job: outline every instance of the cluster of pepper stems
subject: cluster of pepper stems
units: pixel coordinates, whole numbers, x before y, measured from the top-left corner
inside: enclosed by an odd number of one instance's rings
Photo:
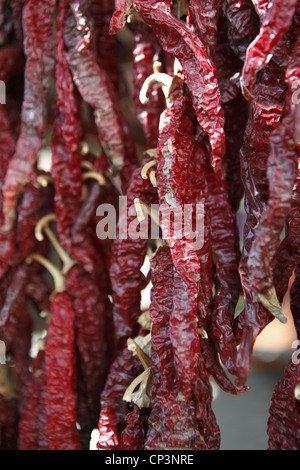
[[[271,321],[287,322],[281,305],[290,285],[290,306],[298,339],[300,335],[300,184],[299,176],[300,0],[167,0],[0,0],[0,78],[6,87],[6,102],[1,104],[0,153],[0,338],[6,349],[6,363],[0,365],[0,448],[27,450],[88,450],[93,429],[99,429],[98,449],[105,450],[141,450],[164,449],[215,450],[220,448],[220,430],[212,406],[212,378],[223,391],[233,394],[246,393],[255,339]],[[267,427],[269,449],[300,450],[300,365],[291,359],[273,393]],[[152,220],[159,226],[160,238],[97,237],[97,207],[103,203],[115,206],[119,225]],[[171,213],[204,203],[203,243],[197,249],[186,232],[178,239]],[[128,206],[135,205],[136,214],[118,213],[119,195],[126,195]],[[141,309],[141,295],[148,285],[152,288],[149,309]],[[48,170],[38,164],[46,148],[51,150],[51,166]],[[130,73],[130,99],[124,77],[124,50]],[[237,213],[243,204],[246,222],[240,235]],[[144,259],[150,259],[150,273],[143,273]],[[97,143],[95,152],[89,141],[91,134]],[[159,214],[150,209],[153,203],[160,206]],[[237,313],[237,304],[242,298],[244,307]]]

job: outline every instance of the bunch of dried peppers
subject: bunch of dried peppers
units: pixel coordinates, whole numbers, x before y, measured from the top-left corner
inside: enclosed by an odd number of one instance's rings
[[[0,339],[6,350],[6,363],[0,365],[0,448],[28,450],[88,450],[93,429],[99,429],[98,449],[107,450],[220,449],[220,431],[212,406],[212,379],[225,391],[232,394],[246,393],[255,339],[271,321],[287,322],[281,305],[291,283],[291,309],[299,341],[300,337],[299,298],[300,294],[299,167],[300,131],[300,0],[167,0],[0,0],[0,77],[6,96],[1,102],[0,155]],[[270,449],[300,450],[300,365],[291,360],[274,391],[267,428]],[[101,208],[113,209],[116,224],[112,231]],[[149,308],[143,308],[143,291],[151,286]],[[242,206],[245,212],[245,224],[241,232],[237,213]],[[99,221],[107,230],[105,236],[98,236]],[[46,154],[50,162],[47,169],[41,162]],[[244,300],[244,308],[238,312],[238,300]],[[149,272],[143,270],[149,259]]]

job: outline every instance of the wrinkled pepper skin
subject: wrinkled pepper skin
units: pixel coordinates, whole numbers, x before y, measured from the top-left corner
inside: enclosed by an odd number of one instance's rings
[[[51,304],[51,318],[47,334],[45,359],[45,363],[47,378],[45,398],[47,404],[46,413],[46,431],[50,450],[81,450],[79,431],[76,425],[77,420],[75,395],[76,389],[76,356],[74,331],[75,313],[69,295],[65,292],[56,294]],[[59,355],[55,352],[59,350]]]

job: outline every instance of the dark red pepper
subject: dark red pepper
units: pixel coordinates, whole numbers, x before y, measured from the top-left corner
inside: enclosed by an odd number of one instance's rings
[[[46,116],[47,114],[46,101],[54,68],[52,16],[54,12],[56,1],[48,0],[37,6],[37,0],[30,0],[24,5],[23,12],[24,50],[26,56],[24,101],[22,107],[22,126],[13,157],[10,161],[3,188],[4,200],[3,204],[4,224],[3,230],[10,231],[16,218],[16,209],[18,197],[23,187],[29,180],[33,169],[37,161],[37,155],[43,146],[45,139]]]

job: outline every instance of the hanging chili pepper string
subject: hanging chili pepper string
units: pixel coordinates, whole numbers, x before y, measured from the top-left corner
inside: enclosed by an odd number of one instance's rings
[[[84,385],[78,387],[87,395],[79,401],[79,409],[81,413],[83,405],[85,412],[78,418],[81,425],[84,421],[86,430],[82,425],[82,433],[90,434],[92,430],[97,424],[99,413],[99,397],[104,385],[110,362],[109,358],[114,353],[108,349],[114,347],[108,343],[111,333],[107,331],[105,307],[102,296],[102,292],[98,292],[96,285],[86,274],[83,268],[65,252],[58,242],[49,224],[56,220],[55,214],[48,214],[39,221],[35,231],[37,239],[42,240],[44,231],[62,262],[62,272],[64,273],[66,290],[71,300],[75,314],[74,325],[74,339],[78,353],[77,368]]]

